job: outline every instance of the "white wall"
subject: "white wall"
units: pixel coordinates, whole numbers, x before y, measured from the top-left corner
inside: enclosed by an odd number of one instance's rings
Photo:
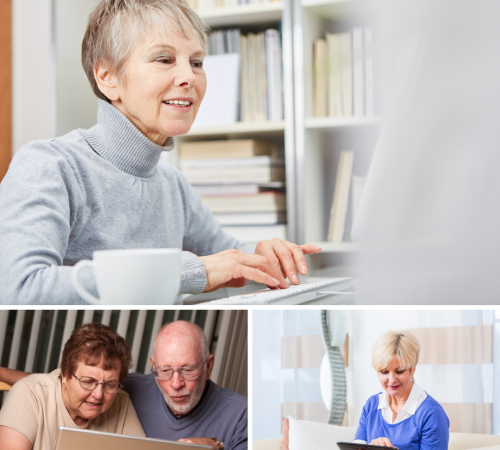
[[[54,0],[56,5],[56,15],[57,83],[57,125],[56,132],[58,136],[65,134],[76,128],[89,128],[96,123],[97,99],[91,88],[81,64],[81,46],[85,31],[89,14],[100,0]]]
[[[97,100],[91,89],[81,65],[81,45],[85,30],[88,16],[99,0],[15,0],[13,7],[13,153],[21,146],[33,140],[50,138],[64,134],[76,128],[87,128],[96,123]]]
[[[55,132],[54,113],[52,77],[51,53],[51,30],[52,26],[51,7],[51,0],[14,0],[12,4],[13,46],[13,152],[26,143],[35,139],[44,139],[52,137]]]

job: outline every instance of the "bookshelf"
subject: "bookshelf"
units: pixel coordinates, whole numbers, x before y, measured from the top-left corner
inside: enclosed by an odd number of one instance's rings
[[[351,254],[355,255],[360,250],[359,246],[351,242],[332,243],[327,241],[328,228],[340,150],[354,150],[354,165],[353,174],[363,176],[367,174],[374,148],[383,119],[379,116],[347,117],[314,117],[314,41],[325,36],[325,32],[333,33],[346,32],[354,26],[370,26],[366,2],[343,0],[304,0],[294,2],[293,11],[294,22],[293,26],[294,60],[295,134],[297,205],[296,215],[297,241],[301,243],[314,243],[322,248],[323,257],[311,256],[312,268],[320,268],[326,259],[330,265],[340,262]],[[346,223],[351,227],[351,220]]]
[[[355,150],[354,174],[366,175],[382,121],[380,116],[348,117],[313,117],[313,51],[314,41],[329,32],[342,32],[354,26],[367,25],[366,5],[363,1],[347,0],[286,0],[281,1],[197,10],[200,15],[212,29],[227,27],[241,27],[246,30],[281,20],[285,120],[277,122],[239,122],[230,126],[194,128],[178,141],[222,139],[268,139],[284,147],[286,164],[287,190],[288,239],[300,243],[314,243],[322,247],[324,254],[343,255],[356,254],[360,247],[350,242],[332,243],[326,240],[339,154],[342,149]]]
[[[262,3],[238,5],[197,10],[198,13],[212,30],[239,27],[243,34],[263,31],[267,28],[279,29],[281,33],[281,48],[283,75],[283,106],[284,120],[274,121],[242,121],[229,126],[207,126],[193,127],[187,135],[176,138],[177,147],[169,157],[169,162],[177,165],[178,157],[177,148],[185,142],[219,140],[246,139],[262,140],[274,143],[279,150],[283,150],[285,162],[287,202],[287,225],[286,230],[288,239],[296,241],[295,222],[295,164],[294,141],[293,94],[292,14],[292,0],[286,0]]]

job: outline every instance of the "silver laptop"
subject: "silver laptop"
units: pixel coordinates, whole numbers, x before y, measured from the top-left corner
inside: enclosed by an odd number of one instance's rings
[[[88,430],[83,430],[61,427],[57,441],[56,450],[160,450],[213,450],[212,446],[197,445],[157,439],[145,438],[122,435]]]

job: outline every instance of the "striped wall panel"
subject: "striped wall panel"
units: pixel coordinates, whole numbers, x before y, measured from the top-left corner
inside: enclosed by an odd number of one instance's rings
[[[427,328],[409,329],[417,338],[421,345],[420,359],[419,364],[473,364],[492,363],[493,353],[493,325],[479,325],[475,326],[465,326]]]
[[[9,311],[3,310],[0,314],[0,366],[28,372],[49,372],[60,366],[64,344],[76,326],[93,321],[99,322],[110,326],[126,339],[131,348],[133,359],[132,371],[150,373],[149,357],[152,353],[156,335],[163,324],[177,320],[186,320],[197,324],[204,329],[212,353],[216,354],[216,370],[212,374],[211,379],[218,384],[246,396],[248,392],[247,380],[248,362],[248,312],[244,310],[235,311],[199,310],[79,310],[13,310]]]

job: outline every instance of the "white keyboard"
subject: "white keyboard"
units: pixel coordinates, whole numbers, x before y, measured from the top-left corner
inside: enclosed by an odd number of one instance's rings
[[[339,301],[331,301],[332,304],[341,304],[346,303],[345,297],[350,295],[349,291],[352,287],[352,278],[325,278],[309,280],[298,285],[292,285],[287,289],[275,289],[277,290],[266,289],[211,301],[206,303],[212,305],[253,305],[276,304],[289,304],[289,305],[320,302],[321,298],[333,296],[339,296]]]

